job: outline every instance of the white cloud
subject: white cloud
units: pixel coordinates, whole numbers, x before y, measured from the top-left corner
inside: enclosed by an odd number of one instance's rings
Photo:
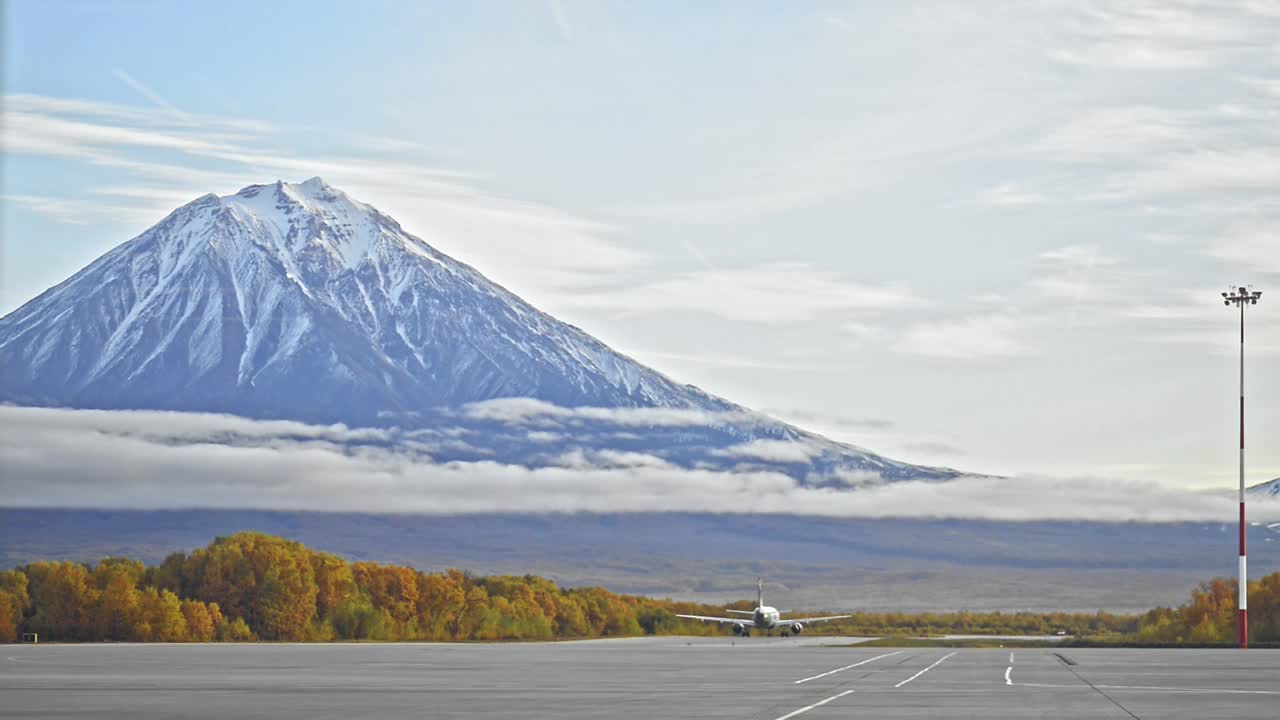
[[[1048,200],[1043,194],[1020,186],[1014,183],[1004,183],[983,190],[978,195],[978,201],[983,204],[995,206],[1013,206],[1037,204]]]
[[[844,517],[926,517],[1006,520],[1177,521],[1230,521],[1236,508],[1229,494],[1209,495],[1163,489],[1150,484],[1077,478],[966,478],[944,483],[905,482],[876,485],[860,475],[841,479],[841,484],[861,486],[856,490],[803,487],[784,475],[770,472],[723,472],[674,468],[655,458],[622,452],[601,458],[601,465],[586,456],[572,467],[527,468],[488,462],[435,464],[414,453],[327,442],[365,431],[202,415],[122,412],[112,413],[0,407],[0,423],[8,430],[0,436],[0,496],[7,507],[161,508],[246,508],[292,510],[448,514],[482,512],[721,512],[798,514]],[[230,429],[255,443],[200,439]],[[1255,517],[1280,516],[1280,506],[1273,513],[1255,502]]]
[[[821,453],[821,449],[801,441],[766,439],[757,439],[752,441],[735,445],[716,452],[713,454],[729,457],[740,457],[774,462],[791,463],[809,463],[813,458]]]
[[[549,9],[563,38],[567,41],[573,41],[573,27],[563,6],[563,0],[548,0]]]
[[[1190,115],[1152,106],[1125,106],[1080,111],[1070,117],[1062,124],[1035,143],[1031,149],[1046,154],[1058,161],[1070,163],[1089,162],[1121,157],[1139,156],[1167,149],[1172,144],[1180,144],[1194,137],[1196,124]]]
[[[1042,259],[1068,266],[1092,268],[1098,266],[1111,266],[1121,262],[1116,258],[1103,254],[1097,246],[1091,246],[1071,245],[1043,252],[1039,255]]]
[[[562,292],[605,285],[616,275],[631,273],[650,262],[645,254],[608,240],[611,227],[546,205],[504,197],[482,189],[473,175],[450,168],[431,167],[403,153],[410,144],[419,156],[423,147],[390,138],[363,138],[361,144],[396,151],[380,158],[313,155],[302,158],[282,145],[288,139],[271,126],[249,121],[176,114],[164,106],[150,109],[34,95],[6,95],[0,143],[8,153],[62,158],[124,171],[131,180],[118,186],[91,188],[91,193],[102,197],[74,201],[40,198],[39,210],[65,222],[111,219],[141,225],[156,221],[173,208],[176,200],[188,201],[208,192],[231,193],[246,185],[278,179],[298,179],[318,175],[356,197],[375,199],[379,209],[397,218],[415,234],[462,261],[479,264],[491,278],[542,306],[553,305]],[[16,195],[33,207],[36,196]],[[205,169],[211,162],[223,170]]]
[[[892,420],[881,418],[871,418],[849,417],[818,412],[802,409],[763,409],[765,414],[783,419],[792,423],[803,426],[813,424],[817,424],[851,430],[876,430],[881,431],[893,428],[895,424]]]
[[[923,299],[903,286],[859,283],[834,272],[803,263],[781,263],[740,269],[707,269],[680,273],[637,286],[611,289],[606,293],[583,293],[574,301],[585,306],[608,309],[627,314],[699,311],[731,320],[771,324],[790,323],[813,319],[822,313],[913,308],[925,304]]]
[[[609,469],[648,468],[666,470],[675,470],[675,466],[660,457],[644,453],[606,449],[602,450],[585,450],[581,448],[576,448],[556,458],[554,464],[561,467],[582,470]]]
[[[1233,265],[1247,271],[1280,275],[1280,224],[1274,220],[1267,222],[1255,222],[1233,227],[1215,237],[1209,245],[1208,251],[1211,256],[1227,261]]]
[[[1159,72],[1190,71],[1224,65],[1264,54],[1272,40],[1276,14],[1267,4],[1248,0],[1208,3],[1191,0],[1108,0],[1103,2],[1065,3],[1065,16],[1057,18],[1062,44],[1047,51],[1052,60],[1069,65],[1101,70],[1155,71]]]
[[[82,225],[87,223],[88,209],[80,202],[64,199],[40,196],[26,195],[5,195],[0,198],[33,212],[45,215],[60,223]]]
[[[898,346],[900,351],[916,354],[958,360],[970,360],[1008,357],[1028,354],[1031,348],[1016,336],[1024,324],[1014,316],[1002,313],[920,323],[909,327]]]
[[[954,457],[966,455],[963,450],[950,444],[937,441],[917,441],[905,443],[903,448],[909,452],[917,455],[936,456],[944,456]]]
[[[555,420],[576,419],[606,422],[630,427],[661,427],[706,426],[732,422],[737,423],[766,422],[766,418],[746,410],[736,411],[712,411],[696,409],[649,407],[565,407],[532,398],[512,397],[465,404],[460,411],[463,416],[473,420],[492,421],[513,424],[528,424],[550,419]]]

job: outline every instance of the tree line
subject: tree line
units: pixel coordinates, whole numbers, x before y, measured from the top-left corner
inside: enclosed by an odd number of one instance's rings
[[[536,640],[656,634],[711,634],[729,632],[722,626],[679,619],[676,614],[720,615],[721,607],[612,593],[599,587],[565,589],[534,575],[477,577],[455,569],[430,574],[405,566],[349,561],[282,538],[246,532],[219,539],[189,554],[175,553],[155,567],[125,558],[106,558],[93,565],[71,562],[37,562],[0,573],[0,642],[12,642],[28,631],[53,641],[243,641],[424,640],[433,641]],[[1190,604],[1176,610],[1158,609],[1140,617],[1102,613],[857,613],[847,620],[816,628],[822,632],[877,635],[959,633],[1043,634],[1063,630],[1078,635],[1124,635],[1156,640],[1210,642],[1231,640],[1234,584],[1220,579],[1196,589]],[[1252,597],[1257,639],[1276,638],[1280,616],[1280,573],[1259,581]],[[734,605],[749,610],[749,601]]]
[[[1236,641],[1238,630],[1237,596],[1239,585],[1236,580],[1218,578],[1201,584],[1192,591],[1190,601],[1176,608],[1156,608],[1141,616],[1136,635],[1138,642],[1155,643],[1229,644]],[[1272,643],[1280,641],[1280,571],[1248,583],[1248,600],[1249,634],[1251,641]]]

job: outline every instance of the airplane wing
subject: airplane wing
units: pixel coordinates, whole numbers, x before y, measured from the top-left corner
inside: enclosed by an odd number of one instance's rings
[[[728,623],[741,624],[748,627],[755,627],[754,623],[751,619],[743,618],[731,618],[689,615],[676,614],[676,617],[688,619],[694,619],[702,621],[706,621],[722,623]]]
[[[852,617],[850,615],[839,615],[837,616],[811,617],[807,618],[789,618],[781,619],[777,622],[782,623],[794,622],[807,623],[825,622]]]
[[[750,616],[754,616],[754,612],[750,611],[730,609],[726,609],[725,612],[733,614]]]

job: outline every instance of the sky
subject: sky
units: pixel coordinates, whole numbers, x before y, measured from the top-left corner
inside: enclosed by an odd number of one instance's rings
[[[1248,313],[1249,483],[1280,476],[1280,157],[1280,6],[1266,2],[657,2],[559,1],[186,3],[57,1],[4,3],[0,313],[9,312],[197,196],[315,175],[398,219],[405,228],[549,312],[673,377],[812,430],[907,461],[988,473],[1114,481],[1182,489],[1235,487],[1239,317],[1218,296],[1228,285],[1253,285],[1265,295]]]

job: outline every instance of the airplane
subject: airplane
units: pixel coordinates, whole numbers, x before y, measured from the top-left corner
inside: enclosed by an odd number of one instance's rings
[[[758,578],[757,608],[753,611],[726,609],[727,613],[750,616],[750,619],[676,614],[680,618],[722,623],[731,623],[733,634],[749,638],[753,628],[767,632],[779,627],[783,637],[801,633],[805,623],[826,622],[851,617],[846,615],[788,619],[782,619],[780,610],[764,605],[762,578]]]

